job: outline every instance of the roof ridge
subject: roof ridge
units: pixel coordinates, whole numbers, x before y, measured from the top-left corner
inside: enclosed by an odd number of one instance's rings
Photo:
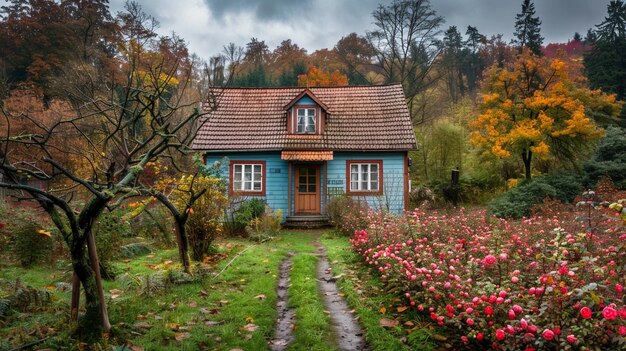
[[[392,87],[390,86],[401,86],[401,83],[385,83],[387,84],[365,85],[352,85],[330,86],[291,86],[269,87],[252,87],[230,86],[210,86],[209,89],[214,89],[218,90],[222,89],[243,90],[279,90],[296,89],[300,90],[305,89],[326,89],[365,88]]]

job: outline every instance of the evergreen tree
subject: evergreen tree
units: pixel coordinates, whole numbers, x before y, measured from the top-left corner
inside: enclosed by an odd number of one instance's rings
[[[479,33],[477,28],[472,26],[468,26],[466,32],[467,39],[464,43],[464,47],[465,55],[464,54],[462,69],[467,81],[467,87],[470,94],[476,92],[482,71],[486,67],[484,60],[481,56],[480,49],[486,44],[487,40],[485,36]]]
[[[609,42],[616,42],[626,37],[626,4],[621,0],[612,0],[608,6],[608,15],[602,23],[597,26],[597,36],[599,40]]]
[[[443,67],[446,72],[446,81],[449,94],[452,102],[456,103],[465,93],[465,86],[461,68],[461,64],[464,54],[462,37],[456,26],[451,26],[444,32],[443,45],[443,55],[442,59]]]
[[[541,21],[539,17],[535,17],[535,11],[534,4],[529,0],[523,0],[522,7],[522,12],[516,15],[515,30],[513,43],[519,47],[520,53],[526,46],[536,55],[542,56],[541,48],[544,38],[541,36],[540,31]]]
[[[597,30],[591,31],[591,36],[594,40],[592,49],[584,58],[585,69],[591,88],[600,88],[606,92],[616,94],[618,99],[622,100],[626,99],[626,4],[621,0],[612,0],[608,6],[608,15],[603,22],[596,26]],[[626,109],[623,108],[619,124],[625,127],[626,123]]]
[[[581,33],[575,32],[573,38],[574,41],[582,42],[582,40],[583,40],[581,35],[579,34]]]

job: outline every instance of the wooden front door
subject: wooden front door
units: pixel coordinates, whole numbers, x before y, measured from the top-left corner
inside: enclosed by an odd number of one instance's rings
[[[295,214],[320,214],[320,165],[295,165]]]

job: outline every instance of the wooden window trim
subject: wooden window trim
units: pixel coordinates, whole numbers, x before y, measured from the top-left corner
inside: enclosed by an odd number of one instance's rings
[[[266,161],[238,160],[235,161],[231,160],[229,166],[229,195],[234,196],[266,196]],[[248,191],[242,190],[234,190],[234,166],[239,164],[256,165],[261,165],[262,178],[261,181],[261,191],[256,191],[252,190]]]
[[[383,194],[383,182],[384,178],[383,167],[383,160],[347,160],[346,163],[346,195],[369,196],[378,196]],[[378,181],[379,185],[377,191],[351,191],[351,164],[378,164],[379,174]]]
[[[323,128],[321,124],[322,122],[321,113],[322,115],[322,110],[319,105],[310,104],[302,105],[295,105],[291,108],[291,112],[289,114],[289,124],[288,129],[290,134],[301,135],[320,135]],[[315,109],[315,132],[311,133],[298,133],[297,128],[297,121],[298,117],[297,113],[298,109]]]

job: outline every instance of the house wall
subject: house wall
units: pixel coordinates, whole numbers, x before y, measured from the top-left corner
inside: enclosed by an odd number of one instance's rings
[[[327,161],[327,179],[324,179],[324,168],[320,168],[320,176],[322,183],[320,191],[323,197],[325,185],[327,189],[327,196],[331,198],[345,193],[348,182],[346,178],[346,160],[383,160],[383,181],[382,194],[375,196],[354,196],[361,200],[366,201],[370,207],[400,214],[404,208],[405,198],[405,184],[404,177],[406,152],[335,152],[333,161]],[[288,200],[289,193],[288,188],[289,162],[282,160],[280,151],[269,151],[265,152],[217,153],[206,154],[206,166],[211,166],[217,161],[222,161],[225,156],[229,159],[222,166],[222,174],[227,179],[229,174],[229,161],[245,160],[250,161],[266,161],[265,199],[270,207],[275,210],[281,209],[285,219],[289,207]],[[292,188],[291,194],[292,210],[293,208],[294,192]],[[294,183],[294,173],[292,169],[292,187]]]
[[[227,179],[230,171],[229,166],[229,161],[237,161],[241,160],[250,161],[266,161],[266,167],[265,196],[260,197],[265,199],[268,205],[276,212],[280,208],[283,212],[283,219],[285,218],[288,206],[287,200],[288,194],[288,161],[281,160],[281,155],[280,151],[275,151],[271,152],[249,152],[235,153],[207,154],[205,164],[210,167],[216,161],[221,161],[225,157],[229,158],[222,166],[222,176]]]
[[[404,174],[405,152],[335,152],[333,161],[328,162],[327,178],[328,191],[331,197],[335,194],[345,192],[348,185],[348,180],[346,180],[346,161],[351,160],[383,160],[383,190],[381,195],[377,196],[355,196],[358,198],[366,201],[371,208],[386,210],[393,213],[400,214],[404,208],[404,198],[405,194],[404,187]]]

